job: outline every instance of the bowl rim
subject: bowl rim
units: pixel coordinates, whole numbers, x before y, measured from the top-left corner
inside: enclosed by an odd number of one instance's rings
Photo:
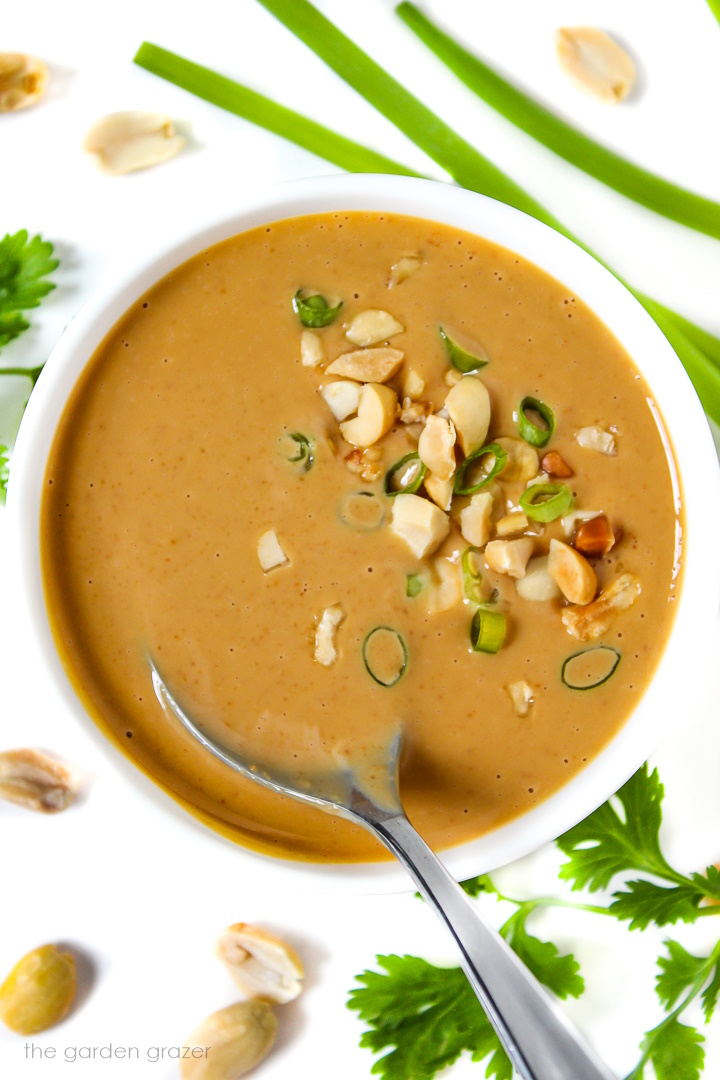
[[[669,434],[680,480],[684,513],[683,575],[673,627],[647,690],[625,724],[597,756],[553,794],[517,818],[480,837],[444,851],[442,857],[449,870],[459,879],[483,873],[527,855],[583,819],[617,790],[657,746],[680,711],[682,687],[696,684],[708,670],[720,597],[720,562],[715,555],[713,539],[720,529],[720,470],[709,426],[689,378],[661,330],[625,286],[582,248],[542,223],[502,203],[444,182],[400,176],[339,174],[287,182],[243,195],[240,205],[190,215],[192,223],[112,273],[72,320],[51,354],[29,402],[15,445],[7,503],[9,538],[35,643],[54,685],[101,748],[110,767],[123,773],[182,827],[197,821],[169,794],[152,781],[106,737],[84,709],[67,676],[55,648],[45,608],[40,565],[39,528],[42,481],[55,430],[72,387],[97,346],[128,307],[161,277],[196,253],[224,239],[257,226],[312,213],[360,210],[403,214],[457,227],[518,253],[580,296],[623,344],[648,384]],[[280,858],[234,844],[244,857],[263,861],[265,871],[313,888],[374,892],[397,891],[411,887],[404,870],[394,864],[326,864]]]

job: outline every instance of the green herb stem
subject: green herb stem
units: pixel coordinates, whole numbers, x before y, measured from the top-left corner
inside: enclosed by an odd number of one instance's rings
[[[650,172],[601,145],[558,117],[553,112],[541,105],[443,32],[412,3],[405,0],[396,8],[397,15],[465,85],[505,118],[559,156],[628,198],[670,219],[713,237],[720,238],[720,204],[689,191]]]
[[[41,364],[33,368],[17,367],[8,367],[0,369],[0,376],[17,376],[30,378],[33,388],[36,383],[45,364]]]
[[[516,206],[562,232],[564,227],[528,193],[461,137],[366,54],[306,0],[259,0],[262,6],[270,12],[345,81],[397,127],[462,186]]]
[[[415,176],[420,175],[413,170],[346,138],[294,111],[230,79],[152,43],[143,42],[134,58],[134,62],[144,69],[217,106],[282,137],[350,172],[371,173],[375,172]]]

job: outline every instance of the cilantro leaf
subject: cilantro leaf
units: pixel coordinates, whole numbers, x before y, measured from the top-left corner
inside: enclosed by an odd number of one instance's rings
[[[694,1028],[680,1023],[675,1016],[671,1015],[655,1028],[647,1033],[641,1043],[642,1056],[640,1062],[626,1080],[641,1080],[645,1075],[645,1068],[648,1063],[653,1065],[656,1080],[700,1080],[704,1062],[703,1036]]]
[[[653,922],[657,927],[680,921],[691,923],[697,919],[700,902],[704,894],[692,885],[663,886],[644,880],[634,880],[626,883],[626,889],[613,893],[613,901],[608,908],[609,912],[620,920],[631,919],[629,929],[644,929]]]
[[[0,348],[6,345],[17,337],[23,332],[29,328],[29,324],[19,312],[9,312],[4,314],[0,312]]]
[[[551,942],[543,941],[529,934],[525,925],[527,917],[532,909],[524,906],[509,918],[500,931],[504,938],[537,979],[562,999],[581,996],[584,990],[584,981],[579,972],[579,965],[572,954],[560,955],[558,948]]]
[[[572,882],[573,890],[587,887],[592,892],[606,887],[614,876],[625,871],[641,871],[669,877],[673,880],[677,877],[662,855],[659,844],[659,831],[662,818],[661,805],[664,791],[656,770],[649,774],[645,764],[616,794],[622,806],[623,816],[618,813],[610,799],[587,818],[561,836],[556,842],[563,853],[569,856],[569,861],[563,864],[560,870],[560,878]]]
[[[365,971],[356,978],[363,986],[351,991],[348,1004],[369,1026],[359,1044],[376,1052],[393,1048],[373,1064],[372,1072],[388,1080],[430,1080],[437,1072],[456,1061],[464,1051],[469,1051],[474,1061],[489,1061],[484,1075],[500,1080],[511,1080],[513,1068],[461,968],[438,968],[417,956],[377,956],[378,965],[385,971]]]
[[[9,456],[7,448],[3,445],[0,445],[0,504],[4,504],[6,499],[7,483],[9,476]]]
[[[702,994],[703,1009],[706,1023],[709,1023],[715,1010],[720,992],[720,964],[716,962],[712,979]]]
[[[13,235],[7,234],[0,242],[0,315],[23,311],[38,306],[43,297],[56,286],[45,279],[57,268],[58,260],[52,257],[53,245],[37,236],[29,239],[27,230],[21,230]]]
[[[656,992],[666,1011],[671,1010],[685,992],[693,989],[707,967],[708,958],[695,956],[686,951],[678,942],[669,939],[664,942],[668,952],[668,957],[659,957],[658,964],[661,973],[656,977]]]
[[[488,874],[484,874],[468,879],[459,882],[462,889],[471,897],[476,897],[483,893],[498,895],[498,891]]]

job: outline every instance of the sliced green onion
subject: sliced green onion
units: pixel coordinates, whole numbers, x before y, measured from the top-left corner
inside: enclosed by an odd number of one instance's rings
[[[407,574],[406,581],[406,596],[410,598],[416,598],[425,586],[425,576],[421,573],[413,573],[411,574]]]
[[[562,120],[523,92],[439,29],[412,3],[402,2],[395,12],[430,49],[442,61],[479,97],[517,127],[578,168],[649,209],[708,235],[720,238],[720,204],[691,192],[648,171],[610,150]],[[708,0],[716,9],[720,10],[719,0]]]
[[[572,493],[567,485],[553,484],[534,484],[523,492],[519,500],[519,506],[526,516],[538,522],[547,523],[567,514],[573,505],[573,498]]]
[[[301,466],[301,470],[305,472],[309,471],[312,467],[314,463],[314,455],[312,449],[312,441],[306,436],[301,433],[293,432],[288,434],[287,438],[291,441],[287,458],[289,462]]]
[[[441,326],[439,332],[444,344],[451,365],[464,374],[475,372],[488,363],[487,356],[477,356],[464,349],[451,338]]]
[[[480,548],[469,546],[463,552],[461,558],[461,565],[463,584],[465,596],[470,602],[480,604],[486,599],[483,595],[482,574],[479,568]]]
[[[358,491],[347,495],[342,501],[339,514],[341,521],[346,525],[360,532],[366,532],[373,531],[382,525],[385,517],[385,509],[382,501],[374,492]]]
[[[607,682],[616,670],[621,658],[620,652],[609,646],[601,645],[579,651],[566,659],[562,665],[561,677],[563,684],[569,688],[582,691],[598,687]]]
[[[531,396],[525,396],[520,403],[518,411],[518,423],[520,436],[532,446],[540,448],[547,445],[555,429],[555,420],[553,410],[543,402]],[[525,415],[525,409],[531,409],[538,413],[547,426],[543,428],[536,425]]]
[[[487,653],[496,654],[502,646],[506,635],[507,621],[505,614],[480,606],[473,616],[470,631],[470,637],[473,650]]]
[[[308,295],[303,295],[305,290],[300,289],[292,299],[292,305],[302,324],[307,327],[320,328],[330,325],[338,315],[343,305],[342,300],[335,306],[330,306],[323,296],[318,293],[312,293]]]
[[[392,497],[402,493],[414,494],[420,489],[426,473],[426,467],[420,460],[418,452],[411,452],[392,465],[385,475],[384,482],[384,491],[387,496]],[[397,476],[398,487],[392,486]]]
[[[475,451],[466,458],[458,468],[455,475],[454,492],[461,495],[469,495],[478,492],[499,474],[504,468],[507,462],[507,452],[496,443],[492,443],[484,446]],[[494,455],[494,462],[492,468],[476,485],[466,485],[465,478],[468,468],[479,462],[485,455]]]
[[[552,227],[598,258],[595,253],[517,184],[460,137],[402,87],[305,0],[259,0],[274,15],[321,57],[332,69],[464,187],[495,198],[525,212]],[[218,106],[275,133],[349,171],[420,175],[402,164],[378,154],[237,83],[158,46],[144,42],[133,60],[137,65]],[[720,339],[628,285],[655,320],[687,370],[707,414],[720,424]],[[608,267],[622,283],[623,278]]]
[[[401,679],[407,669],[408,661],[407,647],[401,635],[391,627],[379,626],[369,632],[363,644],[362,653],[366,670],[377,683],[384,687],[392,687]]]

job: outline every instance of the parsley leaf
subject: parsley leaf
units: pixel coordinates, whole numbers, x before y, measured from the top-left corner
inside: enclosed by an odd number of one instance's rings
[[[525,922],[532,908],[530,906],[521,908],[509,918],[500,931],[504,938],[537,979],[555,993],[559,998],[565,999],[569,996],[577,998],[584,992],[584,981],[579,972],[579,965],[572,954],[560,955],[558,948],[551,942],[545,942],[527,933]]]
[[[704,1062],[703,1037],[695,1028],[681,1024],[673,1014],[647,1033],[641,1043],[642,1058],[635,1068],[625,1080],[641,1080],[645,1075],[645,1066],[652,1063],[656,1080],[700,1080]]]
[[[557,843],[563,853],[569,856],[569,861],[563,864],[560,870],[560,878],[571,882],[573,890],[587,887],[591,892],[606,888],[614,876],[625,871],[641,871],[676,880],[678,876],[667,863],[660,850],[659,831],[662,818],[661,805],[664,791],[656,770],[649,774],[646,764],[617,792],[616,798],[621,802],[624,816],[620,817],[611,800],[605,803],[586,819],[561,836]]]
[[[9,312],[5,314],[0,313],[0,349],[17,337],[23,332],[29,328],[29,324],[19,312]]]
[[[697,919],[700,902],[704,895],[692,884],[667,887],[644,880],[634,880],[626,883],[626,890],[617,891],[613,895],[613,903],[608,907],[609,912],[620,920],[631,919],[629,929],[644,929],[652,923],[658,926],[662,926],[679,921],[691,923]]]
[[[56,286],[45,279],[58,266],[58,260],[52,257],[53,245],[37,236],[29,239],[27,230],[21,230],[13,235],[7,234],[0,242],[0,317],[38,306],[44,296]]]
[[[512,1067],[461,968],[439,968],[415,956],[377,956],[377,963],[385,972],[365,971],[356,980],[365,986],[351,991],[348,1004],[369,1026],[359,1044],[375,1052],[393,1048],[373,1065],[372,1072],[388,1080],[430,1080],[437,1072],[456,1061],[463,1051],[471,1052],[473,1061],[489,1060],[484,1075],[500,1080],[512,1080]]]
[[[9,456],[7,448],[3,445],[0,445],[0,504],[4,504],[6,499],[7,483],[9,475]]]

